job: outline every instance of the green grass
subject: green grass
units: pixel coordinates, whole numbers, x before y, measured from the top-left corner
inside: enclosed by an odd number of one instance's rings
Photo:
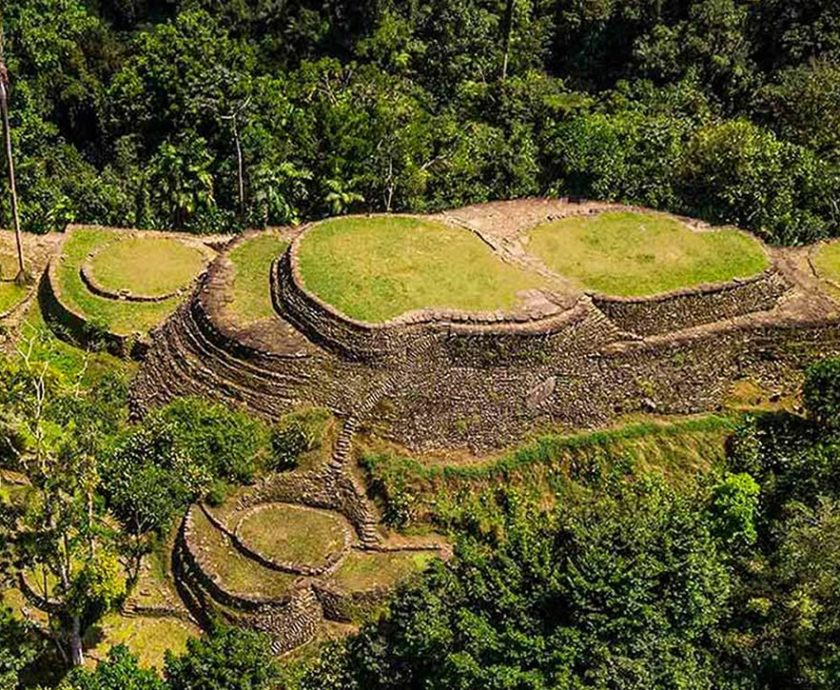
[[[465,492],[474,492],[500,485],[514,486],[551,496],[558,485],[600,476],[618,466],[640,473],[652,471],[660,474],[676,484],[694,481],[722,463],[725,457],[725,443],[739,416],[707,415],[673,422],[647,421],[629,424],[618,428],[572,435],[546,434],[500,455],[470,462],[417,458],[374,447],[364,452],[362,462],[368,473],[370,484],[380,488],[380,498],[387,502],[407,492],[413,497],[415,511],[420,521],[430,520],[450,505],[456,505],[462,501]]]
[[[226,590],[235,594],[269,598],[279,598],[283,596],[296,577],[266,568],[241,554],[220,531],[216,530],[201,510],[197,509],[193,511],[194,538],[201,549],[204,557]]]
[[[345,520],[339,515],[287,504],[271,504],[253,513],[240,524],[238,534],[244,543],[259,553],[277,561],[298,563],[316,566],[323,564],[328,556],[344,546]]]
[[[28,289],[17,285],[13,282],[2,282],[0,285],[0,314],[8,311],[16,306],[25,298],[28,293]]]
[[[504,263],[477,237],[468,231],[418,219],[403,217],[338,218],[321,224],[308,232],[301,242],[299,254],[300,269],[306,287],[349,317],[370,322],[381,322],[412,310],[432,307],[468,311],[510,310],[518,303],[517,292],[542,286],[542,279],[523,270]]]
[[[539,226],[530,232],[527,249],[557,273],[577,281],[585,289],[618,296],[646,296],[706,283],[715,283],[752,276],[767,268],[769,261],[759,242],[734,228],[705,232],[695,232],[675,218],[664,215],[620,211],[602,213],[592,216],[571,217]]]
[[[200,631],[197,627],[179,619],[137,616],[128,617],[113,613],[106,616],[87,632],[85,641],[88,646],[88,665],[92,666],[100,660],[105,659],[111,647],[124,643],[137,656],[140,666],[146,668],[162,669],[166,650],[170,650],[177,655],[185,652],[188,638],[200,636]]]
[[[288,247],[288,242],[274,232],[265,232],[243,241],[228,254],[235,268],[235,273],[232,291],[232,301],[228,307],[229,313],[233,315],[237,322],[245,324],[272,317],[275,312],[271,301],[270,284],[270,270],[272,262]]]
[[[63,249],[63,257],[59,272],[59,279],[63,297],[67,304],[85,314],[87,318],[96,322],[114,333],[126,335],[136,332],[146,332],[164,320],[177,306],[180,300],[175,297],[156,303],[133,303],[102,298],[92,294],[83,283],[79,274],[80,266],[91,251],[112,240],[115,235],[114,231],[91,228],[76,229],[65,242]]]
[[[372,552],[364,552],[352,551],[342,563],[334,575],[335,582],[345,591],[367,591],[379,586],[390,587],[412,574],[422,570],[437,556],[435,551]]]
[[[83,387],[95,386],[104,374],[120,374],[128,376],[132,375],[137,367],[136,363],[115,357],[105,352],[86,352],[57,338],[45,323],[39,306],[36,301],[29,310],[23,323],[19,347],[26,352],[31,350],[30,359],[33,364],[47,363],[53,371],[70,380],[78,380]]]
[[[813,256],[813,263],[818,273],[822,278],[833,281],[835,283],[840,284],[840,241],[822,244]]]
[[[116,292],[126,289],[135,294],[151,296],[162,296],[188,286],[205,265],[204,255],[200,249],[166,237],[132,237],[112,242],[99,251],[92,261],[92,271],[95,278],[108,290]]]

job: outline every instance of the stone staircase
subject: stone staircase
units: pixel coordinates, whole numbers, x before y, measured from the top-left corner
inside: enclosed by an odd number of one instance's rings
[[[296,593],[288,607],[276,618],[272,621],[269,633],[272,639],[271,646],[272,653],[278,656],[287,653],[311,640],[315,635],[320,624],[324,620],[323,611],[319,600],[311,587],[307,586]]]

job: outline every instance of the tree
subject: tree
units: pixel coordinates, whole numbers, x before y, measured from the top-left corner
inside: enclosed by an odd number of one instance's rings
[[[20,285],[31,281],[25,270],[21,233],[13,152],[12,147],[12,138],[10,121],[8,111],[8,99],[10,80],[4,57],[4,39],[2,25],[2,14],[0,14],[0,115],[2,119],[4,136],[6,161],[9,183],[13,222],[15,234],[18,263],[18,272],[14,281]]]
[[[813,365],[807,370],[806,379],[803,390],[804,403],[810,417],[816,422],[828,430],[833,431],[840,429],[840,358],[829,358]]]
[[[729,474],[713,488],[711,512],[715,521],[715,532],[730,545],[748,546],[754,544],[757,538],[756,520],[758,513],[758,499],[760,492],[760,486],[748,473]]]
[[[0,690],[14,690],[19,687],[19,675],[36,657],[40,647],[33,626],[16,619],[9,608],[0,608]]]
[[[93,408],[85,406],[77,391],[62,392],[59,382],[50,377],[46,365],[38,366],[25,357],[19,365],[8,365],[2,372],[3,383],[16,393],[5,413],[0,435],[0,442],[12,458],[17,469],[24,472],[31,482],[32,500],[2,527],[3,574],[16,582],[29,603],[49,617],[49,633],[65,660],[75,665],[83,664],[82,636],[88,626],[117,603],[124,593],[123,573],[118,559],[116,535],[103,514],[97,496],[99,481],[97,457],[100,451],[102,416]]]
[[[71,672],[67,680],[68,690],[166,690],[166,685],[159,677],[155,671],[140,668],[136,657],[124,645],[120,644],[113,647],[109,650],[107,659],[99,662],[93,670],[77,669]]]
[[[277,674],[268,638],[260,633],[231,627],[216,627],[204,637],[188,639],[186,653],[177,658],[168,651],[165,663],[165,676],[170,690],[260,690],[268,687]]]

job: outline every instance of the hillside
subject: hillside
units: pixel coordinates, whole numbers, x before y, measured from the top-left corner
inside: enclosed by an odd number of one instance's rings
[[[16,0],[0,4],[0,663],[0,690],[838,690],[840,680],[840,5],[835,0]]]

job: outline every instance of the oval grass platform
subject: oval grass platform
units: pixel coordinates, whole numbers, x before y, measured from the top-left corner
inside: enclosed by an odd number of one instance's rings
[[[217,529],[200,509],[191,511],[192,529],[189,538],[191,542],[190,546],[200,557],[202,570],[222,588],[234,596],[259,600],[281,600],[287,595],[295,579],[294,575],[278,572],[265,567],[244,555],[232,544],[229,538]]]
[[[840,241],[833,241],[824,243],[818,246],[811,257],[811,262],[818,276],[831,284],[835,288],[840,289]]]
[[[100,251],[119,236],[121,231],[94,227],[75,227],[68,233],[63,244],[60,261],[55,267],[56,298],[71,311],[77,313],[89,323],[110,333],[122,336],[147,332],[160,323],[175,310],[183,297],[179,295],[152,302],[133,302],[126,300],[113,299],[93,294],[82,278],[81,268],[91,254]],[[154,267],[144,262],[137,262],[146,272],[154,272]]]
[[[725,283],[737,278],[748,278],[759,274],[769,266],[769,259],[760,242],[745,233],[734,229],[694,230],[678,219],[665,214],[628,211],[606,211],[598,214],[573,216],[539,225],[527,234],[527,251],[541,260],[553,271],[580,284],[584,290],[612,296],[635,297],[656,295],[701,285]]]
[[[120,238],[103,246],[92,255],[89,264],[92,278],[108,293],[134,295],[148,300],[167,297],[188,286],[198,273],[205,267],[206,255],[198,248],[168,237],[139,236]]]
[[[266,319],[271,319],[276,315],[271,299],[270,276],[272,264],[289,245],[289,241],[276,232],[266,231],[237,242],[227,255],[234,268],[233,282],[231,288],[231,300],[226,309],[236,324],[247,324]]]
[[[307,289],[351,319],[368,322],[383,322],[408,312],[423,309],[449,309],[471,312],[513,311],[520,301],[520,293],[544,286],[546,280],[523,269],[503,262],[479,237],[467,230],[424,219],[401,216],[346,217],[323,222],[308,230],[300,243],[298,254],[300,274]]]
[[[285,503],[261,504],[247,513],[237,525],[236,536],[246,547],[267,561],[279,564],[294,564],[316,568],[324,567],[349,547],[352,536],[350,525],[341,514]]]

